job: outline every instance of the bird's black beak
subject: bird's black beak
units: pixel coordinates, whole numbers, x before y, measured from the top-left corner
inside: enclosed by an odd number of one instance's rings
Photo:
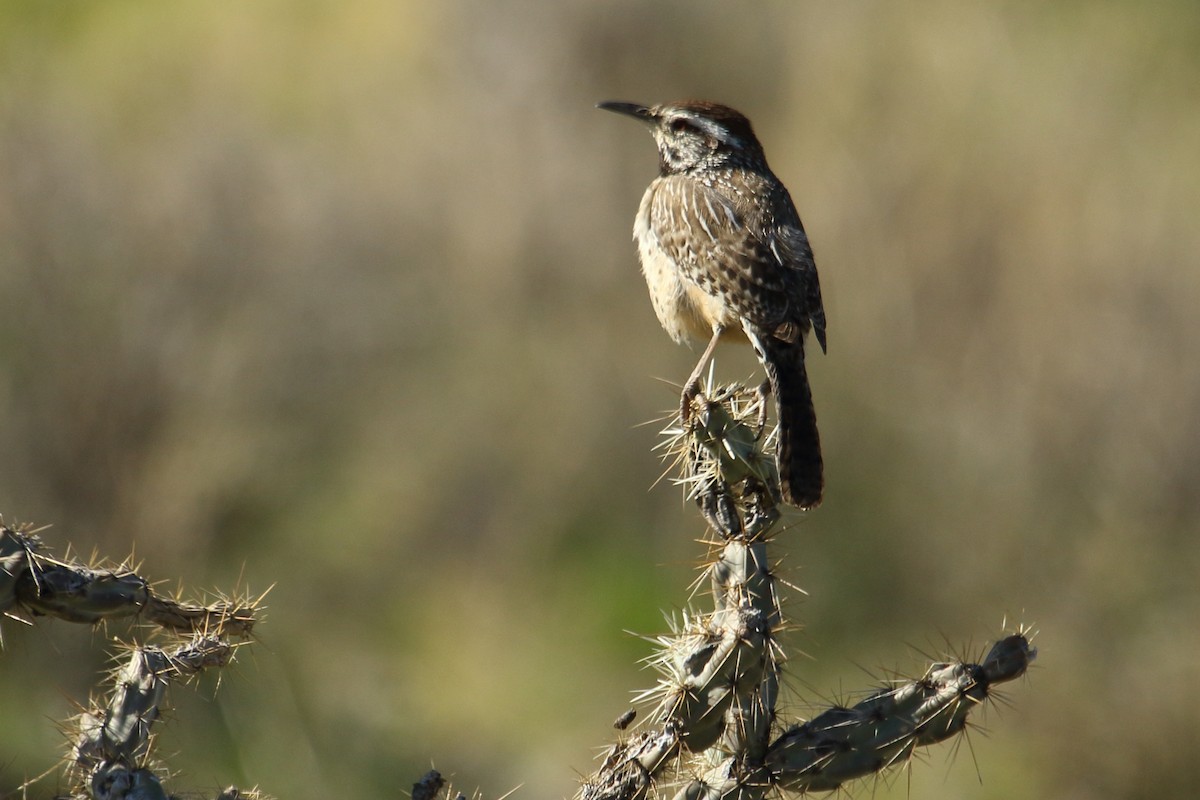
[[[649,124],[654,122],[654,116],[648,107],[635,103],[616,101],[607,101],[596,104],[596,108],[630,116]]]

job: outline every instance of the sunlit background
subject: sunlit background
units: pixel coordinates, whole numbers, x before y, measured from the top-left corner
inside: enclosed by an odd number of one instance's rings
[[[1200,782],[1200,12],[1195,2],[646,2],[390,0],[6,2],[0,7],[0,509],[6,522],[53,524],[41,535],[56,549],[138,558],[147,577],[200,589],[273,588],[259,641],[224,678],[172,690],[174,711],[157,744],[177,790],[257,785],[276,797],[397,797],[432,764],[484,797],[569,797],[635,690],[655,680],[637,665],[667,613],[685,604],[704,524],[659,475],[654,419],[672,406],[697,353],[672,344],[654,319],[630,239],[633,214],[657,163],[644,129],[592,107],[599,100],[717,99],[747,113],[801,212],[816,252],[829,320],[829,355],[809,357],[828,473],[827,499],[781,541],[786,577],[809,593],[792,605],[790,719],[950,652],[975,656],[1008,626],[1034,625],[1041,659],[959,748],[939,747],[885,784],[859,784],[860,797],[1128,798],[1192,796]],[[53,767],[67,748],[57,725],[85,701],[124,628],[4,622],[0,672],[0,794]],[[756,367],[749,349],[719,350],[722,377],[748,378]],[[28,792],[38,798],[65,788],[53,773]]]

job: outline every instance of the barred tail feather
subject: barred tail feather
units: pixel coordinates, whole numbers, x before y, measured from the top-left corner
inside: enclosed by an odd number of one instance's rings
[[[759,333],[751,338],[762,360],[775,398],[779,429],[777,458],[783,502],[802,509],[810,509],[820,505],[823,489],[823,463],[814,407],[804,361],[803,339],[790,343],[765,333]]]

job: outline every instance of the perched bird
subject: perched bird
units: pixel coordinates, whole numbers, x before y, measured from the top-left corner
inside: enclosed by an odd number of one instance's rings
[[[768,167],[762,148],[745,116],[729,107],[701,100],[647,106],[625,102],[603,102],[596,107],[633,117],[648,126],[658,148],[660,173],[644,194],[634,223],[634,238],[657,318],[675,342],[709,341],[681,396],[681,418],[686,424],[705,367],[720,339],[749,340],[764,367],[776,404],[779,432],[777,456],[783,501],[803,509],[819,505],[823,489],[823,466],[815,414],[804,362],[804,339],[811,328],[824,353],[826,346],[825,319],[817,271],[808,239],[789,193]]]

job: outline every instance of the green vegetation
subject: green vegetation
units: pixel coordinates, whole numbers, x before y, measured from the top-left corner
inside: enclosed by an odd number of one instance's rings
[[[46,541],[112,555],[134,550],[147,575],[180,577],[191,587],[274,586],[270,623],[213,692],[173,692],[176,718],[157,733],[181,787],[261,786],[275,796],[392,796],[435,763],[466,789],[557,798],[593,768],[594,744],[646,675],[632,666],[649,648],[620,629],[653,634],[690,577],[700,525],[645,457],[654,429],[634,425],[677,403],[673,387],[695,360],[660,334],[637,270],[629,211],[656,168],[644,142],[600,120],[596,100],[710,97],[746,111],[797,203],[815,247],[829,319],[829,356],[809,359],[830,488],[824,505],[787,533],[788,577],[811,593],[789,616],[806,624],[788,643],[808,655],[794,680],[815,706],[782,709],[803,718],[884,674],[913,675],[948,652],[979,660],[977,637],[1014,618],[1037,624],[1041,649],[1026,701],[986,713],[987,743],[870,790],[877,797],[1186,797],[1199,782],[1195,574],[1200,570],[1200,335],[1200,226],[1200,9],[1186,2],[737,3],[426,3],[374,0],[233,3],[9,0],[0,7],[0,499],[7,522],[53,523]],[[69,719],[107,664],[108,634],[66,625],[6,626],[0,666],[0,792],[55,767],[65,741],[48,721]],[[722,381],[748,378],[753,354],[721,348]]]

